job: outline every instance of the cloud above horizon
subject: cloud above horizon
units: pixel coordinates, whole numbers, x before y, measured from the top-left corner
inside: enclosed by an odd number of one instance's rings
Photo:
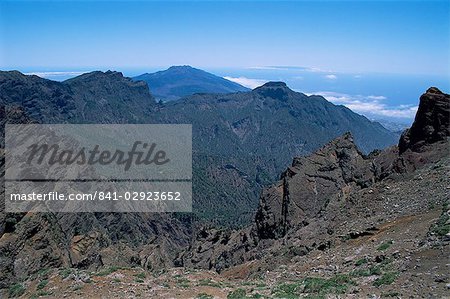
[[[332,80],[336,80],[338,77],[336,75],[332,74],[328,75],[326,75],[325,78]]]
[[[413,119],[419,106],[411,105],[388,106],[386,103],[382,102],[388,99],[384,96],[378,95],[353,95],[329,91],[316,91],[318,92],[308,93],[308,95],[320,95],[334,104],[343,105],[355,112],[368,116],[378,116],[396,118]]]
[[[261,79],[255,79],[244,77],[233,77],[225,76],[224,79],[237,83],[245,87],[253,89],[262,85],[270,81],[267,80]]]
[[[48,78],[64,76],[77,76],[82,74],[86,72],[74,71],[53,71],[51,72],[33,72],[25,73],[25,75],[34,75],[38,76],[42,78]]]
[[[332,73],[336,72],[328,69],[324,69],[317,67],[296,66],[253,66],[251,67],[247,67],[247,69],[257,70],[261,70],[282,71],[298,71],[302,72],[321,73]]]

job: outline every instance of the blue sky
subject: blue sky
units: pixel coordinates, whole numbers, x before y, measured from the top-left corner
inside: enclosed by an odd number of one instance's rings
[[[449,42],[450,36],[450,1],[381,1],[377,2],[325,1],[314,2],[300,1],[279,2],[271,1],[234,1],[230,2],[206,1],[168,1],[164,2],[148,1],[125,2],[115,1],[50,1],[2,1],[0,5],[1,11],[1,68],[20,67],[142,67],[188,64],[200,67],[240,67],[278,65],[313,67],[338,71],[434,74],[446,74],[450,72]]]
[[[373,119],[387,118],[409,123],[414,116],[419,95],[433,84],[448,92],[450,88],[450,1],[285,1],[163,1],[41,1],[4,1],[0,2],[0,70],[17,69],[26,73],[36,73],[52,79],[65,78],[90,70],[118,70],[129,76],[162,69],[174,65],[190,65],[210,71],[250,87],[272,80],[286,81],[291,88],[307,93],[321,94],[334,103],[344,105]]]

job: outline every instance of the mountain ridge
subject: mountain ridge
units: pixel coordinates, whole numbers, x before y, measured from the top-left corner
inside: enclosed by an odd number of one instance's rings
[[[340,279],[344,294],[355,293],[359,297],[383,291],[396,290],[396,294],[416,297],[430,294],[429,290],[442,295],[447,292],[446,279],[438,279],[447,272],[445,268],[445,253],[450,243],[450,224],[448,200],[448,177],[449,161],[448,150],[450,135],[448,128],[431,116],[447,114],[450,103],[450,95],[428,90],[421,98],[413,129],[405,133],[414,143],[400,152],[399,148],[404,142],[401,137],[398,144],[384,150],[365,155],[359,151],[350,133],[346,133],[328,143],[310,155],[302,157],[294,157],[291,165],[282,173],[278,182],[267,188],[261,193],[258,211],[251,225],[239,230],[201,229],[182,257],[186,268],[213,269],[227,277],[238,279],[256,279],[261,276],[286,278],[280,293],[288,292],[290,298],[301,297],[302,293],[322,293],[322,289],[306,289],[295,283],[303,275],[315,281],[322,279]],[[421,275],[427,271],[432,271],[436,276]],[[391,275],[388,283],[382,280]],[[351,288],[357,282],[358,288]],[[367,277],[373,277],[368,283]]]
[[[346,108],[335,106],[321,97],[308,96],[291,90],[279,83],[270,83],[254,91],[221,95],[197,94],[178,101],[161,104],[155,102],[146,84],[133,82],[119,73],[95,73],[64,83],[55,82],[14,73],[0,73],[0,100],[6,110],[0,110],[4,122],[41,122],[78,122],[126,123],[132,121],[155,123],[193,123],[193,185],[195,214],[191,216],[182,215],[137,213],[81,213],[77,214],[25,213],[20,214],[0,213],[0,253],[5,257],[0,260],[0,288],[30,280],[43,269],[73,269],[77,273],[87,273],[99,284],[100,268],[137,267],[153,273],[176,266],[180,267],[212,270],[237,278],[259,277],[271,281],[271,275],[294,275],[299,272],[329,278],[331,274],[354,277],[355,263],[346,261],[347,257],[366,258],[368,266],[374,267],[386,260],[397,272],[414,267],[403,260],[415,260],[413,254],[420,254],[422,249],[408,239],[420,240],[426,246],[445,246],[445,236],[437,235],[422,223],[433,223],[442,231],[442,225],[436,222],[437,207],[411,224],[389,228],[402,219],[428,212],[428,206],[442,204],[447,197],[448,165],[448,132],[428,117],[414,125],[420,130],[410,130],[409,140],[416,140],[401,153],[396,144],[384,150],[362,153],[357,146],[357,136],[367,136],[371,141],[386,142],[383,136],[390,133]],[[241,229],[210,229],[213,219],[225,220],[215,223],[219,227],[236,222],[246,211],[252,222]],[[429,126],[442,138],[424,141],[420,128]],[[381,267],[372,279],[380,279],[391,272]],[[340,267],[329,271],[317,270],[334,263]],[[386,243],[393,248],[382,252],[375,248]],[[4,151],[0,150],[0,165],[4,174]],[[366,282],[364,273],[360,285],[374,292]],[[431,105],[417,113],[437,111]],[[449,102],[449,95],[439,97],[439,103]],[[351,240],[369,245],[355,247]],[[394,235],[398,243],[388,243]],[[278,285],[268,291],[276,294]],[[433,92],[425,97],[437,98]],[[403,244],[408,249],[399,253]]]
[[[193,123],[194,177],[194,207],[203,220],[224,224],[248,223],[256,209],[259,189],[273,181],[294,156],[308,154],[330,140],[349,130],[353,131],[356,141],[366,153],[377,148],[382,148],[396,142],[397,136],[344,107],[336,106],[319,96],[308,96],[292,91],[283,83],[268,83],[252,91],[224,94],[197,94],[167,103],[156,103],[146,83],[132,81],[119,72],[90,72],[63,82],[51,81],[34,76],[0,73],[0,99],[7,105],[22,105],[25,115],[41,123],[175,123]],[[242,186],[239,190],[233,186]]]

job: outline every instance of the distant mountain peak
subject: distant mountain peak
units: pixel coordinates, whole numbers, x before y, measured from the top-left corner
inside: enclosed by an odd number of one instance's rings
[[[160,72],[165,72],[180,73],[184,74],[195,73],[206,73],[205,71],[198,69],[188,65],[180,65],[178,66],[172,66],[170,67],[166,70]]]
[[[266,88],[285,88],[289,89],[286,83],[285,82],[277,81],[270,81],[257,88],[257,89]]]
[[[141,81],[134,81],[130,78],[124,76],[122,72],[108,70],[107,72],[99,71],[95,71],[83,74],[73,78],[64,81],[65,83],[75,85],[84,85],[88,84],[92,86],[100,87],[100,85],[104,85],[102,87],[108,86],[111,84],[120,84],[132,88],[137,88],[141,90],[145,94],[149,94],[148,87],[146,83]]]
[[[189,65],[174,65],[176,66],[172,66],[167,69],[168,70],[190,70],[197,69]]]
[[[136,81],[146,81],[153,95],[160,99],[167,101],[174,100],[197,93],[218,93],[222,94],[227,93],[231,93],[250,90],[243,86],[215,75],[188,65],[183,65],[179,66],[172,66],[165,70],[152,73],[148,73],[132,78]]]
[[[272,82],[268,82],[261,86],[254,89],[253,91],[265,97],[269,97],[275,99],[277,99],[283,101],[287,101],[289,97],[290,94],[294,92],[283,82],[279,82],[273,81]]]
[[[72,78],[65,81],[71,82],[69,81],[84,80],[88,78],[91,79],[100,79],[104,78],[113,79],[118,79],[127,78],[125,77],[124,77],[123,73],[109,70],[105,72],[101,71],[94,71],[82,74],[73,78]]]

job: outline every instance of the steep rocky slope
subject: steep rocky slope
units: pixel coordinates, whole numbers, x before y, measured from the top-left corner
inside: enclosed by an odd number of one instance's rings
[[[76,268],[85,271],[97,271],[105,267],[141,267],[146,271],[157,271],[173,266],[216,270],[231,276],[252,277],[266,271],[279,270],[277,266],[290,264],[292,259],[345,246],[347,240],[371,236],[384,229],[387,223],[422,211],[432,205],[438,207],[448,196],[448,150],[447,133],[441,128],[427,122],[442,138],[425,142],[420,147],[408,148],[399,156],[397,146],[365,156],[358,150],[350,133],[332,141],[309,157],[296,158],[290,168],[283,173],[281,181],[263,192],[254,224],[240,231],[200,229],[192,243],[190,222],[180,215],[88,213],[82,214],[59,214],[43,213],[9,214],[1,213],[0,261],[1,287],[7,287],[47,268]],[[336,109],[333,105],[291,91],[282,83],[270,83],[248,94],[247,102],[237,102],[243,98],[234,95],[223,96],[210,103],[198,96],[187,99],[183,107],[178,103],[165,106],[151,104],[154,118],[171,122],[183,122],[193,117],[192,108],[197,107],[199,115],[208,115],[212,118],[194,118],[201,130],[205,125],[206,131],[200,131],[194,136],[198,146],[209,137],[205,132],[214,132],[216,137],[229,136],[237,151],[236,156],[228,156],[222,150],[230,145],[225,144],[213,146],[215,138],[205,147],[210,155],[204,155],[205,177],[211,179],[209,187],[221,190],[216,183],[223,179],[223,172],[231,173],[228,188],[235,191],[249,186],[241,179],[249,175],[236,166],[245,147],[235,139],[236,132],[213,128],[212,122],[219,124],[254,109],[261,111],[272,124],[281,126],[282,122],[269,117],[269,113],[281,115],[289,123],[290,111],[306,114],[325,105],[323,109]],[[120,107],[131,101],[127,117],[133,118],[138,113],[135,108],[152,98],[147,91],[142,96],[142,87],[113,72],[92,75],[101,79],[89,77],[72,81],[56,86],[61,94],[46,100],[55,110],[61,96],[76,107],[97,97],[105,97],[111,92],[117,96],[107,96]],[[32,77],[30,82],[14,72],[7,73],[0,83],[8,88],[0,91],[8,95],[1,98],[6,105],[3,122],[36,122],[32,116],[45,107],[32,102],[36,99],[43,100],[53,88],[53,82]],[[96,119],[94,113],[78,114],[79,108],[66,110],[62,108],[42,117],[61,121],[70,114],[75,123],[87,115],[90,122]],[[279,140],[279,131],[269,136],[281,142],[264,154],[280,152],[287,156],[286,143]],[[433,93],[426,93],[441,104],[429,107],[443,107],[439,114],[445,114],[448,109],[448,95],[433,97]],[[246,145],[248,150],[266,144],[260,135],[250,136],[254,141]],[[103,120],[112,121],[118,112],[107,104]],[[344,120],[347,113],[362,123],[368,121],[340,107]],[[166,120],[174,106],[179,108],[177,117],[171,121]],[[137,92],[135,97],[122,101],[121,91],[127,93]],[[217,201],[208,193],[212,209],[217,209]],[[445,238],[431,239],[430,243],[445,244]],[[245,166],[253,163],[259,156],[247,159]],[[111,78],[121,84],[108,86]],[[424,239],[435,230],[429,226]],[[234,114],[235,107],[245,107],[238,113]],[[433,212],[426,221],[435,221]],[[323,120],[332,118],[330,110]],[[216,164],[210,157],[217,158],[221,164]],[[266,131],[271,134],[270,127],[264,124]],[[421,102],[421,111],[428,111]],[[223,116],[216,116],[220,107]],[[437,228],[443,226],[436,221]],[[103,83],[96,87],[98,80]],[[431,198],[424,201],[431,193]]]
[[[399,137],[386,130],[379,123],[374,123],[342,106],[335,106],[319,96],[309,96],[290,90],[283,82],[270,82],[250,92],[219,95],[213,94],[195,95],[176,102],[170,102],[158,109],[160,121],[164,123],[193,123],[193,141],[195,154],[202,153],[209,157],[200,159],[194,154],[194,174],[199,173],[205,174],[200,176],[194,175],[194,197],[201,198],[208,194],[204,200],[199,200],[199,204],[194,206],[195,210],[201,212],[202,217],[214,221],[220,220],[218,224],[236,225],[236,211],[243,211],[244,224],[250,221],[257,206],[257,197],[261,189],[271,183],[291,160],[293,156],[308,154],[334,138],[348,131],[352,132],[356,143],[365,152],[395,144]],[[202,189],[196,189],[196,178],[201,179]],[[209,160],[207,166],[197,169],[205,160]],[[245,188],[235,188],[243,185]]]
[[[410,140],[415,140],[414,146],[406,147],[400,154],[397,146],[365,155],[358,151],[351,134],[345,134],[329,143],[311,155],[294,159],[292,165],[281,176],[281,181],[261,193],[260,204],[253,225],[243,230],[234,231],[202,230],[184,256],[184,264],[189,267],[213,269],[234,277],[256,277],[267,271],[287,274],[282,278],[290,281],[294,298],[301,295],[300,277],[310,275],[328,278],[344,274],[348,289],[358,280],[362,281],[357,293],[363,288],[371,292],[380,293],[379,287],[387,283],[389,291],[402,290],[398,294],[431,294],[439,296],[445,293],[448,277],[444,266],[450,240],[448,206],[450,182],[448,174],[450,169],[448,118],[449,114],[450,96],[431,87],[421,98],[418,114],[408,136]],[[435,269],[435,277],[431,275],[417,285],[408,289],[409,281],[431,269]],[[417,270],[421,257],[428,263],[423,271]],[[430,134],[423,134],[423,128],[440,138],[429,139]],[[426,115],[440,115],[440,121]],[[403,136],[399,145],[405,144]],[[370,276],[369,282],[363,280]]]
[[[424,114],[448,115],[450,95],[437,93],[433,87],[421,97],[420,108],[413,126],[420,133],[423,125],[440,138],[431,140],[410,130],[409,139],[417,141],[400,154],[397,146],[365,155],[358,150],[351,134],[345,134],[330,142],[311,155],[294,159],[292,166],[282,173],[280,181],[262,192],[254,224],[241,230],[201,229],[189,244],[182,235],[183,228],[172,221],[166,222],[163,215],[158,219],[136,214],[103,214],[67,215],[35,214],[17,215],[7,220],[0,242],[2,283],[10,287],[2,294],[26,298],[40,296],[78,298],[106,297],[197,298],[262,298],[342,297],[348,298],[375,297],[442,297],[448,295],[448,252],[450,241],[449,179],[450,163],[448,129],[430,118],[420,124]],[[25,116],[15,109],[7,114],[23,120]],[[179,268],[169,268],[170,263]]]
[[[172,103],[158,104],[150,93],[147,85],[141,81],[133,81],[118,72],[90,72],[63,82],[57,82],[13,72],[0,72],[0,103],[7,105],[19,106],[34,121],[42,123],[193,123],[194,177],[194,207],[197,219],[221,225],[236,226],[250,223],[258,203],[258,196],[261,188],[273,182],[281,171],[290,161],[293,156],[308,154],[322,145],[347,131],[352,131],[358,144],[364,152],[394,144],[397,138],[393,133],[342,106],[335,106],[319,96],[308,96],[291,90],[282,82],[271,82],[252,91],[227,94],[204,94],[196,95]]]
[[[95,72],[84,74],[64,82],[58,82],[45,79],[33,75],[27,76],[15,71],[0,72],[0,102],[4,105],[18,105],[23,107],[29,117],[40,123],[138,123],[143,121],[156,103],[154,99],[149,93],[147,85],[143,82],[135,82],[118,72]]]
[[[174,264],[179,252],[189,244],[191,230],[188,222],[181,222],[169,214],[159,213],[77,213],[5,213],[5,200],[0,202],[0,289],[10,286],[15,282],[24,280],[43,269],[73,267],[80,269],[92,270],[107,266],[141,266],[147,269],[160,269]],[[16,106],[7,106],[0,110],[0,118],[3,123],[35,123],[21,108]],[[4,152],[3,147],[0,151],[0,160],[1,180],[0,195],[4,200]],[[68,171],[66,168],[59,171]]]

